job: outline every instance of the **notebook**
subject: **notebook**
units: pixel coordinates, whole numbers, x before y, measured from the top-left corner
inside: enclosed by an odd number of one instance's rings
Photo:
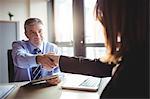
[[[64,76],[64,80],[62,84],[61,85],[62,88],[65,89],[72,89],[76,90],[91,91],[97,91],[99,87],[101,80],[101,78],[90,76],[83,75],[77,74],[65,74]]]
[[[5,99],[13,90],[13,88],[14,90],[16,86],[14,85],[0,85],[0,99]]]

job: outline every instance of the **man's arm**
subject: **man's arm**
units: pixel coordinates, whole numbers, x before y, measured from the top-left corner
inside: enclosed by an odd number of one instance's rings
[[[15,41],[17,42],[13,42],[12,45],[12,54],[14,65],[19,67],[22,68],[27,68],[32,67],[37,65],[36,60],[36,55],[30,54],[28,50],[26,44],[25,46],[25,42],[21,41]]]
[[[41,64],[44,68],[51,69],[49,66],[50,65],[54,65],[53,61],[52,63],[51,61],[47,55],[45,54],[39,54],[35,55],[30,53],[25,43],[26,42],[17,41],[19,42],[13,42],[12,47],[13,48],[12,51],[12,55],[15,66],[17,66],[21,68],[28,68],[33,67],[38,65],[36,64]]]

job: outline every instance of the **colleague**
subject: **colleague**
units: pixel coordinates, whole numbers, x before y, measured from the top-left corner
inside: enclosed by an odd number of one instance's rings
[[[118,99],[135,98],[141,98],[139,99],[149,98],[149,65],[148,60],[149,62],[149,44],[148,37],[149,39],[148,30],[148,2],[145,0],[97,0],[95,9],[97,18],[102,24],[105,30],[104,34],[105,38],[105,46],[107,49],[107,53],[105,57],[104,58],[91,60],[77,57],[70,57],[59,55],[49,54],[49,56],[55,63],[59,63],[60,69],[65,72],[76,73],[90,75],[100,77],[105,77],[110,76],[112,77],[110,81],[104,89],[100,98],[103,99],[103,98],[108,99],[108,98],[113,99],[120,98]]]
[[[52,75],[56,73],[60,73],[60,71],[59,67],[50,68],[47,66],[52,65],[54,65],[47,56],[48,53],[51,52],[58,54],[60,54],[60,52],[58,48],[55,44],[43,41],[43,24],[41,20],[37,18],[30,18],[26,20],[24,25],[25,33],[25,34],[28,39],[29,40],[15,41],[12,44],[12,53],[13,61],[15,66],[14,67],[15,78],[13,79],[16,81],[30,81],[34,79],[38,79],[41,77],[49,75]],[[50,84],[57,84],[61,81],[59,80],[61,79],[58,78],[48,81]]]

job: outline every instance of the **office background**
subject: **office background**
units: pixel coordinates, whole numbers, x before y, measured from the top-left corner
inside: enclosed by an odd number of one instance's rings
[[[0,57],[0,82],[3,83],[8,82],[8,73],[7,56],[7,50],[5,49],[10,49],[11,47],[10,43],[11,45],[12,40],[19,40],[26,39],[24,35],[24,29],[23,24],[24,26],[24,21],[29,17],[37,17],[37,16],[42,19],[42,20],[45,25],[45,29],[47,26],[47,1],[45,0],[0,0],[0,20],[3,21],[8,22],[9,24],[9,19],[8,12],[11,12],[14,16],[12,20],[15,21],[19,22],[18,31],[20,33],[16,34],[11,34],[11,31],[7,33],[2,32],[3,31],[1,27],[0,33],[1,36],[0,37],[4,39],[2,39],[0,40],[1,44],[0,49],[1,54]],[[3,40],[10,39],[11,37],[12,39],[7,42],[1,41]],[[16,38],[15,39],[13,35],[17,35],[18,37]],[[47,34],[45,34],[45,37],[48,37]],[[9,28],[5,27],[6,30]],[[2,35],[6,34],[5,35],[5,36]],[[49,38],[44,38],[47,39]],[[9,41],[9,46],[8,44]],[[45,30],[47,30],[46,28]],[[8,39],[7,38],[8,36]],[[6,45],[8,46],[5,46]]]
[[[103,31],[103,30],[100,23],[98,23],[94,17],[94,7],[96,0],[0,0],[0,21],[2,21],[9,24],[14,22],[16,26],[10,28],[12,29],[16,28],[15,29],[13,33],[11,29],[8,33],[7,31],[3,37],[4,32],[1,32],[8,30],[7,26],[2,26],[6,28],[0,28],[1,37],[0,42],[1,42],[0,51],[0,52],[4,54],[0,54],[0,83],[3,83],[8,82],[8,72],[7,53],[7,49],[11,49],[11,45],[12,41],[26,39],[25,35],[24,34],[24,22],[27,18],[32,17],[37,17],[41,19],[43,21],[45,30],[44,39],[44,40],[52,42],[57,44],[60,48],[62,52],[62,54],[72,56],[80,56],[90,58],[97,58],[101,56],[105,53],[104,40],[101,32]],[[12,19],[12,21],[10,21],[8,14],[9,12],[13,14],[14,15]],[[7,38],[7,37],[11,37],[12,38]]]

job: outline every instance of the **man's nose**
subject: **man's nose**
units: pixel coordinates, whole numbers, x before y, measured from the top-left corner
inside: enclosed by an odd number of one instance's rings
[[[40,33],[36,32],[35,31],[35,36],[40,37]]]

